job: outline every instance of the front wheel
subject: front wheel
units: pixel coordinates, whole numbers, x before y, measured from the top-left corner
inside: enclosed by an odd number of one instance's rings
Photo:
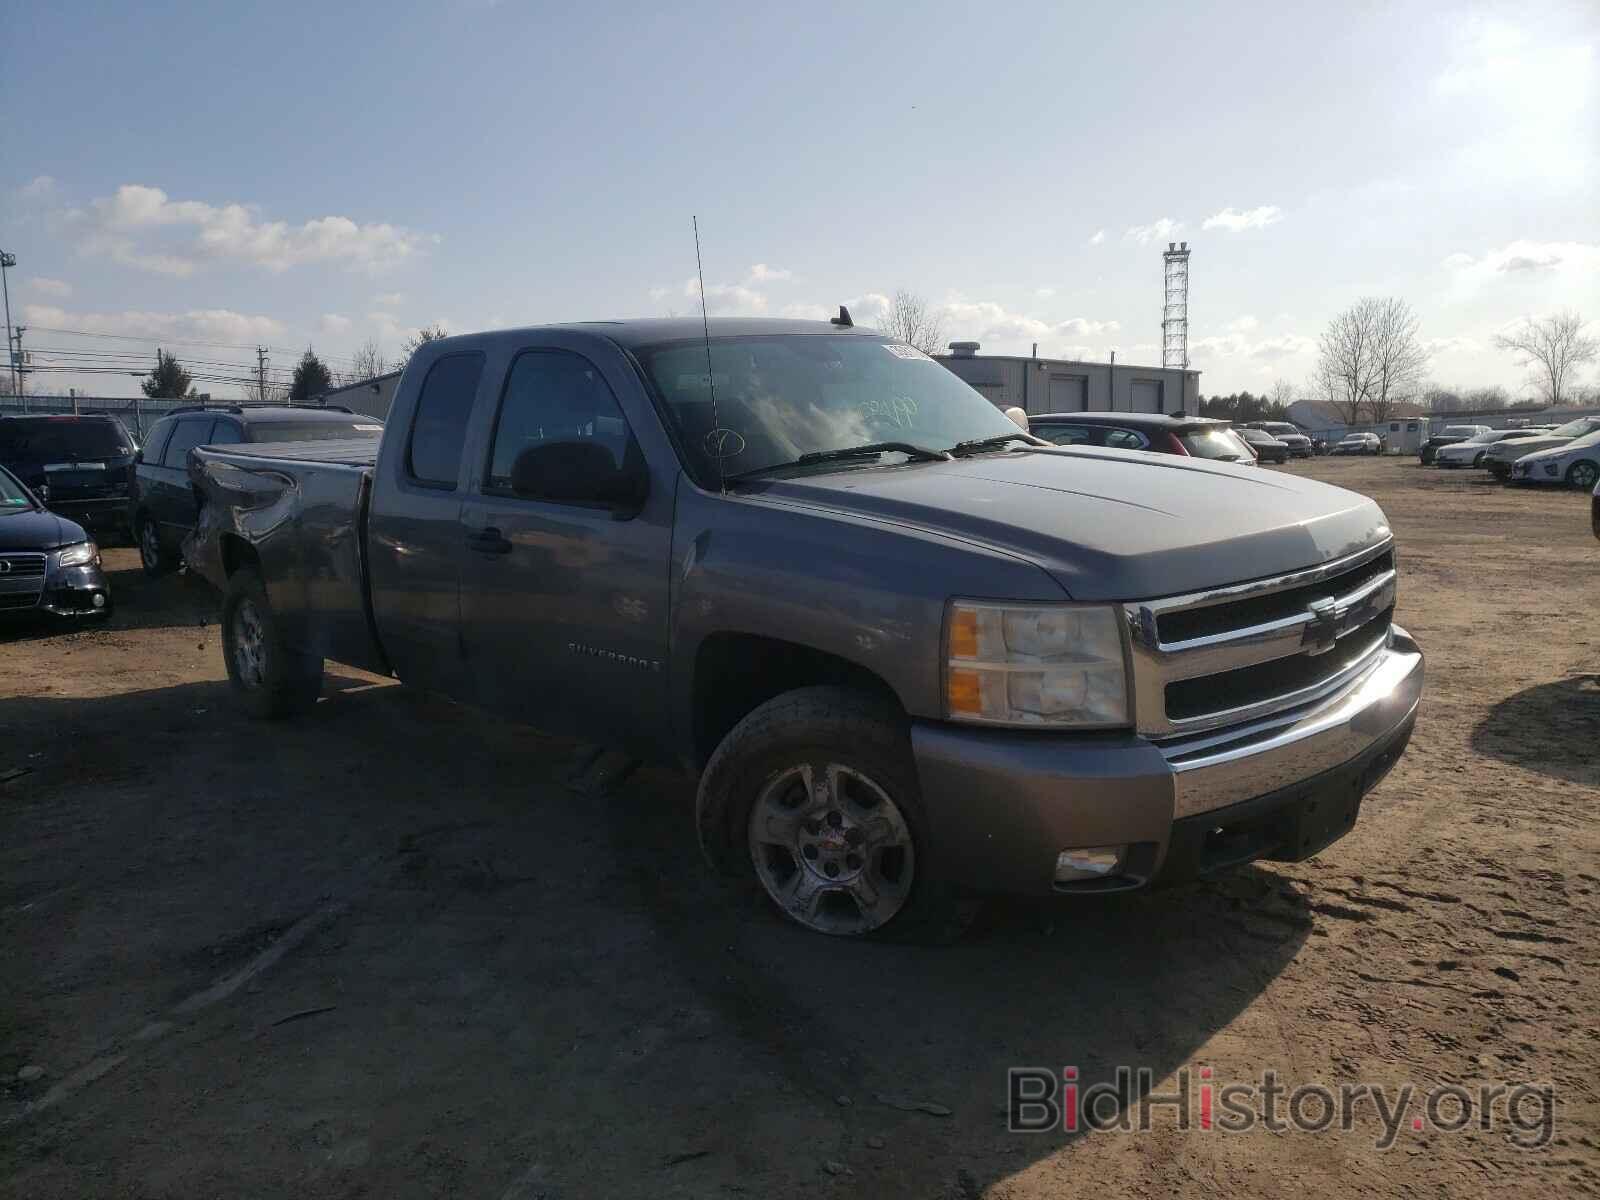
[[[903,716],[868,695],[839,687],[811,687],[788,692],[755,709],[728,734],[709,761],[698,789],[697,812],[701,847],[717,868],[752,877],[782,914],[811,931],[836,936],[874,935],[921,942],[949,942],[962,935],[976,914],[978,904],[945,884],[928,852],[915,770]]]
[[[1566,481],[1569,486],[1587,491],[1592,490],[1600,479],[1600,465],[1588,460],[1580,460],[1569,468],[1566,475]]]
[[[222,610],[222,638],[226,669],[235,694],[251,716],[267,719],[280,718],[307,711],[315,704],[322,686],[323,660],[292,648],[285,641],[280,621],[272,611],[262,579],[252,567],[242,567],[229,577]]]

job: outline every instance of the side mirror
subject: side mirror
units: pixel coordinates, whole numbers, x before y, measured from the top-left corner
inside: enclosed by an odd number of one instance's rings
[[[621,467],[617,466],[607,448],[592,440],[576,439],[546,442],[521,451],[514,460],[511,473],[512,490],[520,497],[610,507],[620,515],[631,515],[641,507],[648,492],[648,476],[636,446],[630,442]]]
[[[50,496],[50,490],[47,483],[41,483],[35,490],[40,500],[48,504]]]

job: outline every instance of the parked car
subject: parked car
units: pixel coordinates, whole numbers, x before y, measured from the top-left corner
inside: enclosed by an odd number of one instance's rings
[[[1258,462],[1286,463],[1291,455],[1289,446],[1277,438],[1259,429],[1248,426],[1234,429],[1234,433],[1245,441],[1254,452]]]
[[[196,445],[375,439],[382,432],[382,421],[344,408],[233,405],[224,407],[177,407],[152,426],[134,466],[134,491],[125,504],[128,521],[135,534],[144,571],[153,578],[176,568],[181,558],[181,543],[195,525],[197,500],[186,473],[187,452]]]
[[[1436,454],[1435,465],[1441,468],[1481,467],[1490,446],[1500,441],[1516,437],[1525,437],[1552,427],[1546,426],[1531,430],[1526,428],[1514,429],[1490,429],[1459,443],[1441,448]]]
[[[1180,417],[1149,413],[1113,412],[1081,412],[1029,416],[1029,429],[1035,436],[1060,446],[1100,446],[1113,449],[1138,450],[1230,461],[1254,461],[1254,453],[1228,422],[1200,417]]]
[[[49,509],[94,532],[129,533],[127,503],[132,483],[136,442],[121,421],[109,415],[37,415],[0,417],[0,464],[13,472]]]
[[[576,324],[449,337],[418,347],[400,381],[381,442],[193,449],[189,473],[206,500],[187,552],[191,566],[225,589],[219,638],[235,696],[255,715],[282,716],[315,704],[328,657],[555,730],[574,731],[699,771],[694,820],[707,859],[763,888],[780,911],[814,932],[942,939],[964,923],[968,893],[1097,894],[1193,877],[1261,857],[1302,860],[1350,829],[1364,792],[1393,765],[1409,738],[1423,681],[1422,653],[1392,621],[1397,573],[1390,524],[1373,500],[1317,481],[1191,457],[1042,444],[927,355],[871,331],[814,322],[696,318]]]
[[[1349,433],[1331,448],[1331,455],[1378,455],[1382,453],[1382,441],[1375,433]]]
[[[1525,455],[1515,461],[1512,467],[1511,482],[1519,484],[1558,484],[1590,491],[1600,480],[1600,429],[1559,446]]]
[[[0,466],[0,617],[42,612],[69,618],[108,618],[113,612],[112,591],[103,571],[98,548],[82,525],[46,508],[44,502],[11,471]]]
[[[1290,453],[1293,457],[1306,458],[1312,457],[1314,450],[1312,439],[1297,426],[1289,422],[1269,421],[1248,422],[1244,427],[1260,430],[1271,435],[1288,447]]]
[[[1574,419],[1546,432],[1505,439],[1493,445],[1484,457],[1483,464],[1494,477],[1503,481],[1510,479],[1512,467],[1516,460],[1528,454],[1561,446],[1600,429],[1600,416],[1587,416]]]
[[[1600,540],[1600,484],[1597,484],[1591,495],[1591,518],[1592,530],[1596,538]]]
[[[1430,436],[1419,449],[1419,459],[1422,465],[1431,465],[1435,461],[1438,449],[1466,441],[1480,434],[1491,431],[1489,426],[1478,424],[1446,426],[1440,434]]]

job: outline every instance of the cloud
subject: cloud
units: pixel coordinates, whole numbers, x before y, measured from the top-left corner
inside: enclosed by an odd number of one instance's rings
[[[272,317],[239,313],[228,309],[194,309],[183,312],[162,312],[135,310],[102,313],[70,312],[55,306],[30,304],[22,307],[26,322],[40,327],[67,328],[93,332],[152,338],[187,338],[244,343],[280,338],[285,332],[284,324]]]
[[[1034,294],[1039,297],[1048,299],[1054,296],[1056,292],[1055,287],[1044,286],[1035,289]]]
[[[1087,245],[1096,246],[1105,242],[1107,235],[1105,229],[1099,229],[1087,239]]]
[[[1145,244],[1153,241],[1170,240],[1176,236],[1183,227],[1182,222],[1165,216],[1145,225],[1130,227],[1123,238]]]
[[[183,277],[211,262],[241,262],[278,273],[308,263],[338,262],[371,268],[389,267],[418,253],[439,239],[384,222],[362,224],[343,216],[322,216],[292,227],[288,222],[260,220],[254,207],[235,203],[218,206],[199,201],[174,201],[160,188],[129,184],[69,215],[72,224],[81,230],[80,251],[144,270]]]
[[[1478,354],[1484,351],[1483,344],[1469,337],[1463,336],[1450,336],[1424,339],[1422,343],[1423,347],[1430,355],[1445,354]]]
[[[1542,242],[1520,239],[1478,255],[1457,251],[1442,259],[1442,265],[1450,272],[1456,298],[1463,298],[1485,288],[1518,286],[1516,280],[1537,278],[1543,300],[1558,306],[1564,303],[1580,304],[1593,295],[1594,280],[1600,276],[1600,243],[1568,242]]]
[[[746,284],[755,284],[788,281],[793,277],[790,270],[770,266],[764,263],[758,263],[751,266],[746,280]]]
[[[22,281],[22,288],[29,288],[43,295],[58,298],[65,298],[70,296],[73,290],[70,284],[63,281],[47,277],[32,277]]]
[[[707,313],[719,315],[765,315],[767,308],[766,297],[753,289],[740,284],[712,284],[705,287],[705,303]],[[698,303],[700,297],[700,287],[697,277],[690,277],[683,283],[682,294]]]
[[[400,306],[405,298],[405,293],[398,291],[378,293],[373,300],[374,305],[379,308],[394,308]]]
[[[1276,223],[1282,219],[1282,210],[1276,206],[1267,205],[1244,211],[1226,208],[1205,219],[1201,226],[1203,230],[1219,229],[1235,233],[1246,230],[1263,228]]]
[[[350,318],[337,314],[324,314],[319,320],[319,330],[324,334],[331,336],[341,336],[349,331],[353,323]]]
[[[18,194],[27,199],[39,199],[48,197],[54,194],[56,187],[56,180],[48,175],[39,175],[18,189]]]
[[[1315,339],[1292,334],[1255,340],[1246,337],[1241,333],[1236,332],[1223,335],[1190,339],[1189,351],[1192,358],[1213,360],[1222,359],[1239,359],[1263,362],[1273,362],[1313,352],[1317,345]]]
[[[1112,320],[1104,321],[1078,317],[1052,321],[1011,312],[995,302],[973,302],[957,300],[946,303],[940,310],[947,330],[960,339],[1050,342],[1057,339],[1095,337],[1119,331],[1119,322]]]
[[[1259,325],[1259,321],[1253,315],[1245,314],[1230,322],[1227,327],[1230,332],[1237,333],[1245,333],[1256,329]]]

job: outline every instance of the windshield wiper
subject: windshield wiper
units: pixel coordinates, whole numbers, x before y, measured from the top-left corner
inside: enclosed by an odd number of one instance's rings
[[[949,453],[899,441],[886,441],[851,447],[804,453],[794,460],[770,464],[726,476],[728,482],[752,477],[787,468],[858,458],[872,457],[884,453],[895,452],[905,454],[910,461],[949,461]]]
[[[1019,430],[1014,433],[1009,433],[978,439],[962,441],[949,448],[948,453],[957,456],[974,453],[984,449],[1001,446],[1015,440],[1023,441],[1035,446],[1046,445],[1042,440],[1028,433]]]

